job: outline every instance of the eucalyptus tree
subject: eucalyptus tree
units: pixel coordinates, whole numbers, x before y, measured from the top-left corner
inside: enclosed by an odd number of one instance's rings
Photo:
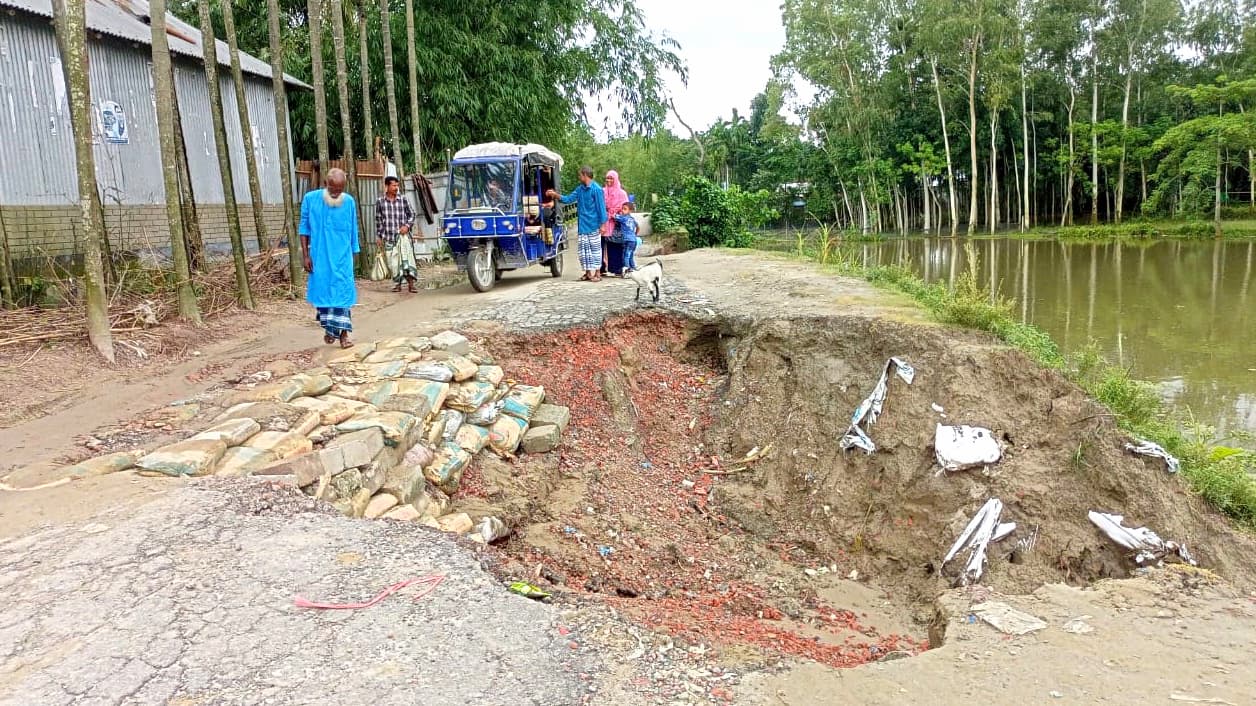
[[[404,173],[402,158],[399,117],[395,82],[391,18],[390,13],[390,0],[379,0],[380,26],[380,32],[382,40],[385,77],[385,86],[390,136],[390,152],[392,160],[400,173]]]
[[[322,14],[323,16],[323,0],[308,0],[307,13],[311,84],[313,88],[313,120],[315,124],[317,155],[321,175],[326,173],[330,159],[328,128],[328,116],[326,94],[326,77],[324,68]]]
[[[258,146],[255,142],[240,61],[238,41],[236,35],[232,2],[222,2],[221,8],[229,51],[232,82],[234,89],[240,128],[242,134],[251,208],[259,252],[269,251],[270,246],[265,217],[265,206],[262,195],[261,184],[257,161]]]
[[[371,82],[370,55],[368,49],[368,14],[366,8],[367,0],[357,0],[356,16],[359,45],[359,70],[362,107],[361,113],[363,117],[363,138],[367,157],[374,158],[374,139],[375,135],[372,114],[374,107],[371,97]],[[387,28],[380,28],[386,36]]]
[[[289,275],[294,297],[300,297],[302,291],[303,269],[296,256],[299,249],[298,214],[294,203],[293,162],[290,148],[288,126],[288,101],[285,81],[283,36],[281,30],[281,14],[278,0],[267,0],[268,34],[271,65],[273,99],[275,106],[279,160],[280,179],[284,212],[284,227],[289,253]]]
[[[344,23],[344,10],[342,0],[330,0],[330,9],[332,20],[332,26],[336,81],[342,137],[342,152],[345,170],[348,177],[348,188],[352,193],[357,194],[355,150],[353,146],[350,111],[350,104]]]
[[[61,56],[74,146],[78,193],[77,243],[83,254],[86,322],[89,341],[98,354],[111,364],[116,362],[104,282],[104,270],[101,255],[101,239],[105,237],[102,219],[94,204],[93,194],[98,194],[92,130],[92,108],[85,36],[86,30],[84,0],[53,0],[54,28]]]
[[[179,314],[183,319],[198,324],[202,321],[192,281],[183,230],[183,222],[178,179],[178,164],[173,107],[175,99],[172,66],[166,27],[165,0],[153,0],[150,5],[152,77],[154,88],[167,217]]]

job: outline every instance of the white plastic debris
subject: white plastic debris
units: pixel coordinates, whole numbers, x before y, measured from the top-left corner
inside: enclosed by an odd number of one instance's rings
[[[931,403],[931,409],[936,413],[945,417],[944,408],[940,405],[936,403]]]
[[[1139,444],[1125,443],[1125,449],[1135,454],[1163,459],[1166,463],[1168,472],[1172,474],[1177,473],[1180,469],[1180,461],[1174,456],[1170,454],[1160,445],[1147,440],[1138,439]]]
[[[977,581],[983,573],[986,561],[987,549],[990,542],[1005,538],[1015,530],[1015,523],[998,523],[1004,504],[998,499],[992,498],[975,514],[942,561],[943,567],[965,549],[969,552],[964,571],[959,576],[956,581],[958,585],[968,585]]]
[[[507,536],[510,532],[509,528],[503,521],[496,517],[490,516],[486,516],[482,520],[477,529],[477,533],[483,537],[485,543],[490,543]]]
[[[880,413],[888,391],[888,379],[892,367],[900,379],[910,385],[914,381],[915,369],[905,361],[897,357],[891,357],[887,362],[876,385],[870,395],[864,399],[852,416],[850,425],[840,441],[843,451],[857,447],[869,454],[875,452],[876,446],[860,425],[865,422],[869,426],[875,423]]]
[[[1094,632],[1094,627],[1085,621],[1092,619],[1091,615],[1083,615],[1079,617],[1071,619],[1064,624],[1062,628],[1064,631],[1073,634],[1088,634]]]
[[[937,424],[935,432],[935,452],[938,463],[944,471],[957,471],[996,463],[1001,459],[1002,451],[998,442],[989,429],[965,425],[953,426]]]
[[[1004,603],[993,601],[987,601],[970,607],[971,612],[1001,632],[1013,635],[1023,635],[1047,628],[1047,623],[1032,615],[1015,609]]]
[[[1170,555],[1174,555],[1192,566],[1198,565],[1185,546],[1176,542],[1163,540],[1153,531],[1147,527],[1129,528],[1123,525],[1124,516],[1120,515],[1090,511],[1088,517],[1109,539],[1134,553],[1134,560],[1139,566],[1161,560]]]

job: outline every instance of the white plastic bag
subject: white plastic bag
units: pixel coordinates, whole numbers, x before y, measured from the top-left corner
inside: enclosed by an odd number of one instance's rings
[[[998,442],[989,429],[965,425],[953,426],[936,424],[934,448],[937,461],[944,471],[957,471],[996,463],[1001,459],[1002,451]]]

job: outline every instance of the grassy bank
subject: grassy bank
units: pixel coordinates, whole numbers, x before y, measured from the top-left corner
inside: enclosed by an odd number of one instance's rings
[[[1044,237],[1078,241],[1143,240],[1170,239],[1210,239],[1214,237],[1213,223],[1209,221],[1133,221],[1119,224],[1079,225],[1060,227],[1041,227],[1033,229],[1024,235],[1031,237]],[[1226,239],[1245,239],[1256,238],[1256,218],[1226,220],[1222,221],[1222,236]],[[1022,234],[1010,233],[1014,237]]]
[[[940,322],[986,331],[1027,354],[1040,364],[1059,371],[1112,411],[1119,426],[1130,434],[1158,443],[1182,461],[1181,474],[1192,489],[1244,527],[1256,530],[1256,454],[1212,444],[1212,429],[1172,418],[1149,383],[1132,378],[1126,369],[1109,364],[1093,351],[1065,356],[1054,341],[1040,328],[1017,321],[1012,315],[1012,301],[992,295],[979,285],[976,275],[979,257],[972,245],[967,244],[969,269],[959,278],[952,292],[942,283],[928,284],[907,269],[898,266],[864,267],[840,247],[806,248],[791,253],[819,264],[835,273],[862,278],[874,284],[908,295]]]

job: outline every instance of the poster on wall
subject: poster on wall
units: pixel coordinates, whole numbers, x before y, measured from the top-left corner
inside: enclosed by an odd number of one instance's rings
[[[125,113],[118,103],[111,101],[101,101],[101,115],[103,134],[106,143],[115,144],[129,144],[129,134],[127,130]]]

